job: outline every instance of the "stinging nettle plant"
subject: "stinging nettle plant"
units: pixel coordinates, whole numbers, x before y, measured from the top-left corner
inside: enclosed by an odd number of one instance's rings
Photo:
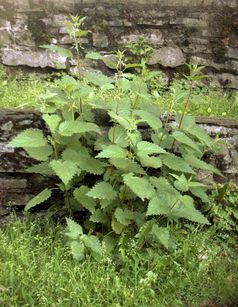
[[[189,103],[189,92],[186,99],[184,112],[172,122],[168,119],[164,124],[159,117],[163,113],[155,102],[155,97],[149,93],[148,88],[142,77],[124,73],[120,65],[116,65],[118,72],[115,79],[99,73],[89,73],[81,80],[66,75],[55,82],[55,87],[50,88],[41,98],[39,108],[42,113],[42,117],[48,128],[47,136],[39,129],[28,129],[22,132],[11,141],[9,147],[22,148],[39,163],[29,168],[28,172],[54,176],[59,179],[55,187],[48,187],[27,203],[25,210],[28,211],[39,204],[49,200],[53,194],[60,196],[61,202],[53,206],[56,213],[67,216],[67,233],[74,257],[81,261],[88,252],[97,259],[102,255],[104,248],[109,252],[116,247],[122,252],[129,239],[134,236],[141,247],[145,244],[153,246],[161,245],[169,250],[174,244],[170,234],[169,225],[182,219],[202,224],[210,224],[207,219],[195,206],[195,199],[199,199],[206,204],[209,200],[206,192],[207,187],[195,179],[199,169],[221,174],[217,169],[201,160],[204,153],[213,149],[213,142],[203,129],[197,126],[194,118],[186,115],[186,109]],[[101,127],[95,123],[99,108],[109,117],[109,128]],[[197,67],[190,66],[191,72],[189,77],[192,82],[203,76]],[[144,124],[151,135],[143,137]],[[70,219],[76,215],[78,224]],[[100,59],[100,54],[92,56]],[[124,60],[122,52],[120,60]]]

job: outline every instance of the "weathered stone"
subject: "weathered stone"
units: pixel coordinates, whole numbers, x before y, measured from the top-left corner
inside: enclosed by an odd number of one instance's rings
[[[108,37],[105,33],[101,32],[93,32],[93,46],[96,47],[103,48],[108,47],[109,44]]]
[[[137,31],[127,35],[123,35],[121,38],[120,44],[124,45],[124,46],[129,42],[134,42],[138,40],[141,37],[145,39],[147,41],[155,48],[161,47],[162,46],[164,42],[164,38],[162,33],[160,30],[156,29],[150,29],[152,30]]]
[[[40,68],[50,67],[58,69],[64,69],[66,68],[66,64],[67,58],[54,53],[47,50],[41,51],[34,51],[27,49],[23,49],[19,50],[10,48],[4,48],[3,51],[2,60],[3,64],[10,66],[15,66],[22,65],[32,67],[42,67]]]
[[[171,68],[177,67],[184,64],[185,62],[185,58],[181,49],[177,47],[162,47],[162,48],[155,50],[152,55],[150,60],[149,61],[149,65],[161,64],[162,66],[167,67],[173,67]]]

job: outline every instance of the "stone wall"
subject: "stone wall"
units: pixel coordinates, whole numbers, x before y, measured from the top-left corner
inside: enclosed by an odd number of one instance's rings
[[[21,207],[31,198],[39,192],[45,187],[54,182],[54,178],[24,172],[27,167],[35,163],[33,160],[27,157],[26,153],[22,150],[9,148],[7,146],[8,142],[16,135],[27,128],[39,128],[44,129],[44,125],[38,113],[28,110],[23,111],[9,110],[2,110],[0,114],[0,216],[8,212],[7,207],[12,206]],[[219,135],[223,150],[221,153],[208,158],[210,161],[222,171],[226,178],[216,177],[213,178],[211,173],[200,173],[200,180],[211,183],[214,179],[219,182],[224,182],[229,181],[238,184],[238,120],[232,120],[205,118],[196,118],[197,123],[203,127],[213,138]],[[97,113],[97,123],[106,126],[105,117],[102,113]],[[148,135],[148,131],[144,126],[144,135]]]
[[[191,62],[207,66],[207,72],[213,85],[238,89],[238,0],[100,0],[1,0],[0,7],[0,62],[8,66],[55,67],[56,62],[60,63],[60,68],[66,68],[68,64],[65,58],[59,57],[53,53],[39,48],[41,44],[53,42],[71,48],[72,40],[66,34],[63,27],[64,21],[68,19],[70,14],[77,14],[88,17],[84,26],[91,31],[83,41],[85,52],[96,49],[106,54],[123,47],[128,40],[132,40],[139,36],[149,39],[155,50],[150,62],[152,67],[162,69],[170,75],[186,62]],[[84,66],[89,69],[92,64],[85,61]]]

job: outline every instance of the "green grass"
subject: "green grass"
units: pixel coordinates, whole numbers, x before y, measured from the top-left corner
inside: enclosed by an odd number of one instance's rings
[[[15,78],[9,78],[3,68],[0,67],[0,108],[34,107],[40,94],[50,85],[49,81],[43,80],[38,76],[32,74],[27,77],[23,75],[16,75]],[[193,115],[204,116],[238,117],[238,95],[235,91],[233,94],[221,90],[205,87],[201,89],[194,89],[191,97],[191,101],[188,113]],[[173,98],[173,88],[179,93],[187,85],[181,81],[175,81],[168,91],[163,92],[158,99],[158,102],[164,110],[168,110],[170,103]],[[177,102],[174,107],[175,111],[181,112],[183,108],[183,102]]]
[[[37,98],[46,86],[47,82],[42,80],[38,77],[32,74],[27,77],[23,75],[17,75],[13,78],[7,75],[5,71],[0,67],[0,108],[14,108],[28,106],[33,106],[36,104]]]
[[[54,226],[50,223],[39,218],[28,220],[13,220],[0,230],[0,306],[6,307],[23,306],[55,306],[60,307],[93,306],[176,306],[201,306],[209,302],[231,305],[238,301],[238,261],[233,239],[229,238],[227,242],[217,241],[213,228],[206,230],[196,229],[192,227],[182,229],[178,228],[174,230],[178,240],[178,246],[174,251],[168,252],[161,249],[146,256],[132,247],[123,260],[117,257],[104,257],[99,263],[89,258],[83,263],[76,263],[71,256],[63,235],[62,226]]]

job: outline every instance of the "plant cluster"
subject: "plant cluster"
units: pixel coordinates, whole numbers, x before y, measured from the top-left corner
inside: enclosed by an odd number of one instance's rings
[[[146,62],[151,50],[148,45],[140,55],[140,64],[126,64],[124,52],[117,51],[118,62],[113,64],[117,72],[114,78],[98,73],[89,73],[83,78],[65,75],[54,83],[40,98],[39,109],[42,113],[42,117],[48,128],[47,136],[39,129],[28,129],[19,134],[10,142],[9,146],[24,148],[28,155],[40,163],[28,168],[28,172],[54,176],[59,179],[55,187],[48,187],[27,203],[25,210],[27,211],[58,194],[58,200],[52,206],[58,215],[67,216],[67,235],[70,241],[73,254],[76,259],[82,260],[88,252],[96,258],[100,257],[104,249],[110,251],[117,247],[123,254],[130,238],[135,236],[139,246],[148,245],[161,245],[167,249],[174,248],[174,241],[170,233],[169,225],[184,219],[202,224],[209,224],[208,219],[195,207],[195,200],[198,199],[207,204],[209,199],[206,193],[207,187],[196,180],[197,171],[204,170],[220,174],[217,169],[201,160],[205,152],[213,150],[213,142],[203,129],[197,126],[194,118],[186,115],[194,82],[203,78],[202,67],[188,65],[190,73],[186,78],[189,85],[187,91],[175,99],[184,100],[183,112],[172,121],[169,114],[162,122],[161,117],[163,112],[156,102],[157,98],[148,86],[148,72]],[[84,20],[76,15],[68,25],[68,32],[75,42],[74,47],[77,52],[77,62],[79,63],[80,38],[89,32],[80,28]],[[71,51],[57,46],[50,45],[45,47],[71,58]],[[108,116],[108,120],[104,127],[97,125],[99,110]],[[106,60],[100,54],[92,52],[86,57],[95,60]],[[144,49],[134,42],[130,46],[132,53]],[[127,73],[128,69],[139,68],[142,72],[138,75]],[[174,99],[170,106],[170,114],[173,109]],[[70,219],[76,216],[79,224]],[[147,135],[142,131],[148,131]]]
[[[194,118],[185,115],[189,102],[189,94],[186,99],[184,111],[172,124],[168,117],[164,124],[160,118],[162,111],[155,103],[155,98],[149,92],[146,84],[141,77],[118,71],[116,78],[110,78],[102,74],[88,73],[84,79],[76,79],[71,76],[65,76],[55,82],[55,88],[51,88],[41,97],[40,106],[42,117],[50,131],[46,137],[40,129],[27,129],[13,139],[8,146],[24,148],[29,155],[40,163],[30,167],[28,171],[57,177],[59,181],[54,188],[47,188],[27,203],[25,210],[27,211],[39,204],[48,200],[56,191],[62,195],[62,201],[57,208],[58,212],[72,217],[77,213],[79,225],[69,219],[67,234],[70,239],[73,253],[77,259],[83,259],[86,252],[90,252],[96,259],[102,254],[102,243],[109,252],[116,246],[123,246],[132,235],[136,236],[140,246],[147,244],[160,244],[169,249],[174,245],[168,225],[181,219],[185,219],[202,224],[210,223],[195,206],[194,199],[199,197],[204,203],[208,202],[205,186],[196,180],[196,175],[199,170],[207,170],[220,174],[213,166],[201,160],[204,152],[212,150],[213,143],[209,136],[196,124]],[[96,123],[99,108],[109,117],[109,129],[101,127]],[[201,78],[200,69],[191,66],[191,75],[187,78],[191,81]],[[141,127],[146,124],[151,134],[148,138],[143,137]]]

